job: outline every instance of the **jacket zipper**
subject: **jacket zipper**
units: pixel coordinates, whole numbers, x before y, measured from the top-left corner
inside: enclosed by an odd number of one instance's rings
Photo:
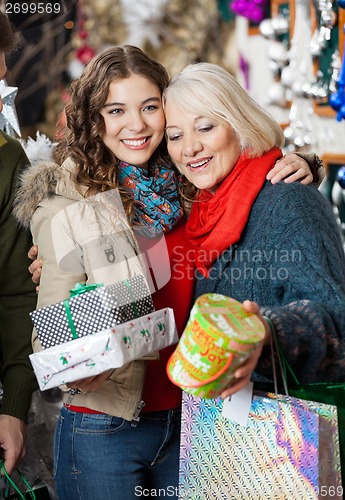
[[[73,388],[71,389],[70,389],[68,397],[66,403],[63,405],[67,408],[70,408],[72,401],[75,395],[82,393],[81,389]]]
[[[140,400],[137,405],[134,411],[133,416],[131,423],[132,428],[133,427],[136,427],[138,424],[140,420],[140,416],[139,415],[142,409],[145,405],[145,402],[142,400]]]

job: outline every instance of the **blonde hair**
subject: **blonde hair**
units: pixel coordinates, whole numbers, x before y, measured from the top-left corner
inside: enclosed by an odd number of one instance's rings
[[[182,71],[172,78],[163,95],[163,102],[170,98],[180,107],[186,110],[218,121],[223,124],[230,125],[236,134],[243,150],[247,150],[250,157],[260,156],[275,146],[280,147],[284,144],[284,135],[278,123],[252,99],[234,77],[221,67],[211,63],[197,63],[189,65]]]

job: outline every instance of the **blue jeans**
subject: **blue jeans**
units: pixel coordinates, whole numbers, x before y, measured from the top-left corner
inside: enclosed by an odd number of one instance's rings
[[[62,407],[56,428],[54,450],[55,459],[54,468],[54,476],[59,500],[133,500],[162,497],[178,500],[179,447],[180,443],[181,413],[180,409],[143,413],[137,427],[132,427],[130,421],[104,414],[96,414],[78,413]]]

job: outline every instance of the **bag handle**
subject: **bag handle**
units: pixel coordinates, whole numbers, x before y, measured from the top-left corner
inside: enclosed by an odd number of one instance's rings
[[[191,384],[185,385],[179,384],[179,385],[183,390],[184,386],[186,388],[198,388],[203,386],[211,382],[212,382],[222,375],[222,374],[226,372],[229,367],[230,366],[234,356],[234,353],[230,352],[229,358],[225,364],[218,372],[207,379],[199,382],[189,383]],[[168,371],[168,376],[170,377],[169,373]]]
[[[276,368],[275,359],[275,353],[276,353],[283,383],[283,385],[286,396],[289,396],[289,392],[287,384],[286,368],[289,368],[296,382],[299,384],[297,379],[292,370],[292,369],[285,359],[280,347],[278,341],[274,326],[270,318],[264,315],[264,318],[267,322],[269,326],[271,334],[270,337],[270,344],[271,350],[272,366],[274,386],[275,393],[278,394],[278,389]]]
[[[12,487],[19,495],[22,500],[25,500],[25,495],[20,491],[18,487],[7,472],[5,467],[4,464],[4,460],[0,460],[0,473],[3,472],[3,474]],[[16,471],[25,485],[27,487],[32,499],[36,500],[36,496],[33,490],[30,485],[27,481],[24,476],[20,471],[19,469],[16,469]],[[5,487],[7,489],[6,496],[8,493],[9,486]]]

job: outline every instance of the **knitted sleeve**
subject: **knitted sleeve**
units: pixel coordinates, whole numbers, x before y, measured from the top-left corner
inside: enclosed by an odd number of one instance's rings
[[[273,239],[276,243],[278,251],[288,250],[294,258],[286,261],[284,278],[278,284],[281,306],[264,306],[261,311],[272,320],[281,346],[286,359],[290,363],[301,382],[330,381],[345,381],[345,264],[344,251],[340,235],[340,230],[333,215],[331,208],[319,193],[311,192],[309,187],[294,187],[281,198],[272,211],[271,228]],[[257,371],[267,374],[271,372],[269,350],[262,357]]]

